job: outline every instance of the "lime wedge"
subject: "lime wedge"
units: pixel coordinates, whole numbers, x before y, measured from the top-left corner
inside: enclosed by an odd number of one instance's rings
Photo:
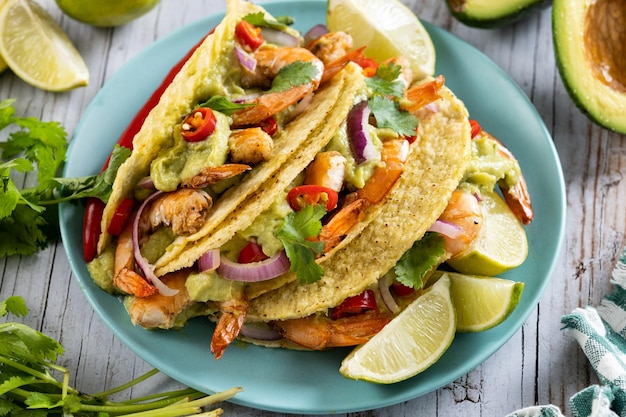
[[[56,3],[63,12],[74,19],[84,23],[96,26],[105,27],[119,26],[127,23],[145,14],[154,8],[159,2],[159,0],[56,0]]]
[[[354,349],[342,362],[340,371],[345,377],[379,383],[395,383],[411,377],[425,370],[437,361],[450,345],[454,337],[456,328],[456,318],[450,290],[450,281],[447,276],[443,276],[388,324],[382,330],[366,343]]]
[[[452,283],[451,288],[452,299],[457,313],[457,332],[477,332],[489,329],[499,324],[507,318],[519,303],[525,283],[500,278],[468,275],[448,272],[446,274]]]
[[[409,60],[414,74],[414,78],[418,80],[434,74],[436,57],[434,45],[428,33],[414,13],[398,0],[329,0],[327,7],[327,24],[330,31],[344,31],[353,37],[355,47],[367,46],[364,52],[367,56],[379,62],[401,55]]]
[[[50,91],[63,91],[88,84],[89,73],[84,61],[64,32],[48,13],[35,2],[31,0],[6,0],[0,12],[0,54],[7,64],[16,75],[33,86]]]
[[[457,271],[465,274],[476,275],[495,276],[522,264],[528,256],[528,244],[526,232],[523,225],[511,211],[502,198],[496,192],[491,193],[483,193],[481,204],[484,218],[484,222],[478,237],[470,249],[449,260],[448,264]]]

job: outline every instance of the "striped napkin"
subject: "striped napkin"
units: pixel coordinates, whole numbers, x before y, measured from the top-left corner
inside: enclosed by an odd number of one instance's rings
[[[598,307],[577,308],[571,313],[562,317],[563,330],[572,336],[579,343],[600,381],[600,385],[593,385],[575,394],[569,402],[573,417],[626,417],[626,247],[612,272],[611,283],[615,286],[613,291],[605,296]],[[527,407],[505,417],[565,417],[558,407],[552,405]]]

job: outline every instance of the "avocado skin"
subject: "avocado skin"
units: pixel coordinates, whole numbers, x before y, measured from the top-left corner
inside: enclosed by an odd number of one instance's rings
[[[520,9],[515,9],[486,18],[474,16],[471,9],[463,6],[465,0],[446,0],[446,4],[452,15],[459,21],[467,26],[484,29],[494,29],[510,25],[525,18],[538,11],[548,7],[552,4],[552,0],[528,0],[526,5]],[[491,0],[495,3],[507,2],[505,0]]]
[[[566,59],[566,55],[563,51],[567,51],[568,32],[571,28],[571,22],[566,12],[572,11],[572,2],[560,0],[555,0],[552,17],[552,32],[556,66],[565,89],[572,101],[580,111],[584,115],[593,123],[608,130],[621,134],[626,134],[626,122],[623,110],[626,106],[626,94],[621,94],[616,106],[616,102],[612,101],[610,106],[600,98],[606,93],[606,87],[596,80],[591,87],[586,87],[581,81],[583,74],[593,80],[596,78],[581,70],[587,67],[584,63],[576,62]],[[599,90],[590,92],[590,88]],[[593,97],[591,99],[585,96]]]

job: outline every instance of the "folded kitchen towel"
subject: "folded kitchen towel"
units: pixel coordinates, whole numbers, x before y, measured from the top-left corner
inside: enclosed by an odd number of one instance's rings
[[[577,308],[571,313],[562,317],[563,330],[576,340],[584,352],[598,377],[600,384],[590,386],[571,397],[569,403],[573,417],[626,417],[626,250],[625,248],[613,271],[611,282],[615,286],[613,291],[605,296],[598,307]],[[505,417],[564,417],[560,409],[552,405],[523,408]]]

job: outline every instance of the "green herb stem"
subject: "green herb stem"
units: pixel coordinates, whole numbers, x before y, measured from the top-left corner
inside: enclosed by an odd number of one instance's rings
[[[48,373],[43,373],[8,358],[0,356],[0,363],[7,365],[33,376],[40,380],[29,383],[31,384],[38,383],[43,383],[52,385],[62,390],[65,390],[65,393],[69,392],[74,395],[78,395],[80,393],[78,391],[70,387],[66,387],[65,384],[61,383]],[[52,368],[56,369],[61,368],[54,365],[46,362],[45,365]],[[63,368],[59,369],[63,372]]]
[[[151,377],[155,375],[159,372],[158,369],[152,369],[152,370],[126,383],[115,388],[92,395],[93,397],[100,398],[105,398],[111,395],[125,390]]]

